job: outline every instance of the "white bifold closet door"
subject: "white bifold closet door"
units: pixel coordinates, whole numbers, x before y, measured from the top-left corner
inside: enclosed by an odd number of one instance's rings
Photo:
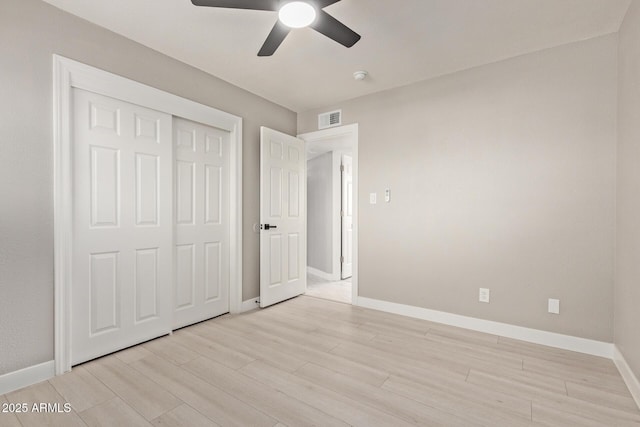
[[[72,332],[72,364],[77,364],[167,333],[171,330],[172,244],[172,119],[169,115],[89,92],[75,89],[73,93],[74,118],[72,127],[73,137],[73,220]]]
[[[230,243],[229,209],[230,189],[229,161],[230,132],[225,131],[174,117],[175,171],[175,214],[176,228],[175,243],[176,277],[174,291],[174,329],[227,313],[229,309]]]

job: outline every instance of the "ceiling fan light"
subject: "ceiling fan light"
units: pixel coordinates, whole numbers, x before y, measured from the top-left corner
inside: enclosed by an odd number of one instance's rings
[[[279,11],[279,20],[285,25],[292,28],[302,28],[310,25],[316,20],[316,11],[314,7],[308,3],[301,1],[293,1],[282,6]]]

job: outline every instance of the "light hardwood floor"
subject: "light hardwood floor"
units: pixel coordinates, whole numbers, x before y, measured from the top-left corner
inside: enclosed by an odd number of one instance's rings
[[[345,280],[337,281],[330,281],[307,273],[307,288],[306,295],[338,302],[342,302],[350,304],[352,300],[352,284],[350,278]]]
[[[216,426],[409,426],[523,426],[527,425],[572,426],[640,426],[640,413],[611,360],[541,346],[304,296],[266,309],[235,316],[228,315],[186,328],[164,337],[76,367],[71,373],[0,397],[0,403],[69,402],[74,410],[66,414],[37,413],[0,414],[0,426]]]

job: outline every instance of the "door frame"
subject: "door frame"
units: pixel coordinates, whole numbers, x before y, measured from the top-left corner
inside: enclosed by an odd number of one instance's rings
[[[344,137],[349,138],[352,146],[353,178],[353,247],[353,268],[351,281],[352,283],[352,305],[358,305],[358,236],[359,231],[358,216],[358,199],[359,201],[358,188],[359,183],[358,176],[358,148],[359,132],[358,123],[309,132],[297,136],[309,143],[326,141],[338,137]],[[340,232],[338,232],[336,241],[336,233],[332,236],[334,251],[337,248],[339,254],[341,242]],[[342,197],[337,196],[334,188],[334,201]]]
[[[352,214],[353,212],[354,203],[353,178],[353,155],[350,153],[339,153],[339,161],[340,191],[338,192],[340,196],[340,200],[339,207],[340,205],[339,226],[340,230],[339,237],[339,242],[340,246],[339,251],[341,255],[338,269],[339,281],[348,279],[343,277],[343,250],[345,241],[344,226],[343,224],[345,208],[344,204],[345,194],[344,196],[345,189],[343,180],[345,173],[343,169],[345,156],[350,158],[352,167],[351,175],[352,183],[351,199],[352,207]],[[353,233],[352,235],[352,261],[353,259]],[[353,262],[351,275],[347,278],[353,277]],[[352,216],[352,225],[353,223],[353,214]]]
[[[71,369],[71,305],[73,204],[72,195],[73,175],[72,170],[72,88],[82,89],[221,129],[230,132],[230,279],[229,283],[230,312],[237,313],[241,311],[242,303],[242,118],[216,109],[64,57],[53,54],[53,121],[54,179],[53,188],[54,210],[54,351],[55,373],[59,375]]]

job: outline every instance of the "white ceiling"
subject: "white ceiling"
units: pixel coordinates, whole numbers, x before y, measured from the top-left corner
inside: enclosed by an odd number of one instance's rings
[[[274,12],[196,7],[188,0],[45,0],[46,2],[198,68],[297,112],[339,103],[344,100],[563,44],[617,32],[631,0],[343,0],[324,9],[362,36],[360,42],[348,49],[308,28],[293,31],[272,57],[256,57],[257,53],[278,17]],[[353,79],[353,71],[368,70],[370,77],[359,83]]]

